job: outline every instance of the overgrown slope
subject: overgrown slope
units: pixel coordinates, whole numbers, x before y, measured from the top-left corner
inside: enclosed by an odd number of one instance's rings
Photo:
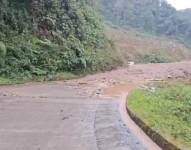
[[[156,62],[175,61],[190,58],[190,54],[189,49],[185,47],[181,44],[174,41],[166,41],[166,39],[160,38],[153,36],[148,37],[142,33],[136,32],[123,31],[123,29],[114,29],[110,27],[104,28],[102,21],[97,14],[94,6],[99,6],[99,9],[106,20],[110,20],[113,23],[124,27],[128,26],[151,33],[158,33],[170,36],[190,39],[190,27],[186,21],[183,27],[178,25],[176,17],[178,16],[184,20],[188,20],[188,11],[177,13],[175,9],[170,6],[165,2],[160,5],[158,0],[151,1],[149,0],[140,1],[124,0],[115,1],[101,0],[96,1],[92,0],[4,0],[0,0],[0,76],[12,78],[18,77],[32,78],[42,76],[51,76],[61,72],[82,72],[103,70],[110,69],[122,63],[125,63],[131,60],[138,62],[145,62],[145,60],[151,62]],[[175,23],[172,23],[172,15],[169,14],[175,14]],[[161,24],[158,21],[159,17],[162,17]],[[184,32],[182,31],[184,26]],[[177,29],[175,33],[175,28]]]
[[[86,4],[86,0],[11,0],[0,0],[0,75],[12,77],[17,76],[28,76],[30,79],[33,76],[42,76],[58,72],[69,71],[85,71],[89,70],[94,71],[102,69],[108,69],[116,65],[118,62],[114,55],[107,55],[112,51],[111,42],[107,39],[103,33],[103,27],[99,18],[91,7]]]

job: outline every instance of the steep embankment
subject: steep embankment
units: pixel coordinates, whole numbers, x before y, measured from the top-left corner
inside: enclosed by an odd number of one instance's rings
[[[135,28],[140,28],[144,31],[149,31],[145,29],[155,27],[156,23],[155,21],[152,27],[150,23],[154,20],[147,20],[150,15],[143,13],[144,17],[131,16],[132,13],[135,13],[135,9],[129,9],[125,9],[127,5],[126,1],[122,1],[107,3],[107,0],[103,1],[103,5],[99,5],[101,1],[85,0],[40,0],[24,0],[0,0],[0,79],[6,77],[15,79],[16,77],[27,79],[32,79],[46,76],[45,77],[49,79],[54,79],[55,74],[62,72],[82,72],[112,69],[123,62],[125,63],[131,60],[138,62],[160,62],[175,61],[190,58],[190,54],[189,50],[179,43],[155,36],[140,33],[134,30],[125,30],[118,28],[107,27],[105,30],[107,37],[105,36],[103,23],[94,8],[96,5],[99,6],[105,19],[109,21],[108,17],[113,18],[112,23],[123,21],[128,26],[128,21],[136,18],[136,22],[131,22],[140,26]],[[131,1],[127,1],[133,8],[136,4]],[[144,10],[140,9],[140,12],[144,12],[146,8],[144,6]],[[151,12],[151,7],[148,7],[148,12]],[[170,11],[170,7],[166,7],[168,8],[166,13]],[[189,31],[186,25],[185,31]],[[166,25],[163,31],[167,30]],[[159,10],[157,14],[163,11]],[[169,31],[171,34],[171,25]],[[188,36],[190,32],[186,32]],[[165,5],[160,7],[162,9]],[[112,12],[112,5],[114,9]],[[129,11],[123,11],[124,9]],[[116,11],[118,13],[114,15]]]
[[[13,77],[20,76],[26,78],[32,78],[35,76],[42,76],[53,75],[58,72],[69,71],[95,71],[103,69],[109,69],[116,65],[118,62],[115,55],[108,55],[113,49],[110,42],[103,33],[103,26],[100,19],[96,14],[96,13],[90,6],[86,4],[86,0],[48,0],[50,1],[43,0],[39,1],[35,0],[20,1],[14,0],[0,0],[0,57],[1,55],[0,64],[0,76]]]
[[[191,58],[191,49],[186,47],[185,45],[180,42],[176,40],[173,40],[163,36],[156,36],[146,33],[144,33],[129,27],[124,29],[114,26],[106,25],[105,28],[106,35],[113,40],[114,43],[117,51],[124,63],[126,63],[129,61],[134,61],[138,63],[152,62],[153,63],[168,62],[184,60],[189,59]]]
[[[175,38],[189,44],[191,43],[191,24],[188,10],[180,15],[180,12],[178,11],[173,7],[165,0],[117,0],[119,1],[113,0],[99,0],[98,7],[99,12],[102,14],[105,19],[117,25],[125,27],[130,26],[134,28],[140,29],[147,32],[153,33],[159,35],[163,35],[167,36],[171,38]]]
[[[151,63],[162,62],[177,61],[191,58],[190,41],[191,33],[190,10],[178,11],[173,7],[165,1],[157,0],[118,0],[98,0],[97,7],[98,11],[103,17],[105,21],[109,24],[116,25],[113,27],[106,27],[106,32],[108,36],[114,41],[117,50],[120,55],[122,60],[126,62],[129,59],[138,62],[153,62]]]

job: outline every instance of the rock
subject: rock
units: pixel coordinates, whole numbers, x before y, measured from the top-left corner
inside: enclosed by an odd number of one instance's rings
[[[171,75],[166,76],[169,78],[167,79],[172,79],[174,77]]]
[[[127,63],[129,64],[127,65],[131,65],[130,66],[135,64],[135,62],[131,61]]]

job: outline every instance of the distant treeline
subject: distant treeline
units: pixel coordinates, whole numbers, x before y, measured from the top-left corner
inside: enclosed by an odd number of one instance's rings
[[[165,35],[178,38],[179,39],[183,39],[184,41],[191,42],[191,10],[189,9],[182,11],[178,11],[164,0],[99,0],[98,10],[99,8],[99,10],[106,20],[108,20],[115,24],[122,26],[129,26],[141,29],[148,32]]]

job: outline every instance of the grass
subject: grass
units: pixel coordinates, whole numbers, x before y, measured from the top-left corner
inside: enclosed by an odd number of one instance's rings
[[[5,85],[13,83],[13,80],[3,77],[0,77],[0,85]]]
[[[56,75],[41,76],[27,77],[17,76],[19,77],[10,78],[2,76],[0,76],[0,85],[7,85],[16,84],[20,84],[33,81],[40,82],[47,81],[51,81],[55,80],[53,81],[64,80],[69,80],[78,78],[84,75],[79,74],[81,75],[76,75],[72,73],[68,72],[61,72],[59,73],[54,74]]]
[[[191,82],[178,83],[180,82],[168,82],[166,83],[160,83],[154,85],[156,89],[151,91],[144,89],[137,89],[131,92],[128,98],[128,105],[129,109],[133,112],[139,117],[148,125],[154,130],[156,131],[171,142],[177,146],[183,149],[191,149]]]

